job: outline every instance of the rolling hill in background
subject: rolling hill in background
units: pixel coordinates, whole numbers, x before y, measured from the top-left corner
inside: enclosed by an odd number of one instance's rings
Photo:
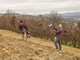
[[[69,20],[73,20],[76,21],[74,20],[80,21],[80,12],[75,12],[71,13],[67,13],[59,14],[65,19]]]
[[[73,12],[71,13],[59,13],[60,16],[65,20],[78,21],[80,21],[80,12]],[[36,15],[37,14],[32,15],[28,15],[24,14],[26,15],[23,14],[15,13],[16,16],[22,16],[22,15],[26,16],[30,16],[34,17],[37,16],[35,17],[40,16],[49,16],[49,14],[42,14],[38,15],[40,14]],[[4,15],[6,13],[0,13],[0,16]]]
[[[80,12],[73,12],[71,13],[59,13],[60,16],[65,20],[78,21],[80,21]],[[44,14],[44,16],[49,16],[49,14]]]
[[[0,13],[0,17],[1,16],[5,13]]]

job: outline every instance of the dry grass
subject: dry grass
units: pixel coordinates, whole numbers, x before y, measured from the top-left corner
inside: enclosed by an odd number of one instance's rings
[[[72,48],[67,46],[63,46],[63,47],[62,51],[56,51],[55,47],[54,46],[53,42],[38,38],[30,37],[32,38],[30,38],[26,41],[27,40],[22,40],[21,37],[21,35],[14,32],[9,31],[5,30],[0,30],[0,60],[80,60],[80,50],[76,48]]]

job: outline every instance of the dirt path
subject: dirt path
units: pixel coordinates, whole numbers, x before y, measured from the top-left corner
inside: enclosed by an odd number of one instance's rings
[[[67,46],[63,46],[63,49],[60,51],[58,51],[56,50],[54,45],[53,42],[42,39],[32,37],[27,40],[21,40],[21,35],[14,32],[9,31],[5,30],[0,30],[0,60],[80,60],[80,49],[72,48]]]

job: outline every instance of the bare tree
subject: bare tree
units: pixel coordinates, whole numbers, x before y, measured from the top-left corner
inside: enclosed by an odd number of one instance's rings
[[[59,12],[51,11],[49,17],[49,21],[50,19],[51,23],[56,24],[60,24],[62,22],[62,18],[61,17],[58,13]]]
[[[16,13],[12,10],[8,9],[6,12],[6,14],[14,14]]]

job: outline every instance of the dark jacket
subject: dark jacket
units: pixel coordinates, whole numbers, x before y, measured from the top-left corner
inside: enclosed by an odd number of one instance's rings
[[[56,38],[62,38],[62,28],[61,28],[56,29],[58,30],[54,29],[56,34]]]
[[[19,28],[21,31],[24,27],[25,30],[28,30],[27,26],[23,23],[22,26],[20,23]]]

